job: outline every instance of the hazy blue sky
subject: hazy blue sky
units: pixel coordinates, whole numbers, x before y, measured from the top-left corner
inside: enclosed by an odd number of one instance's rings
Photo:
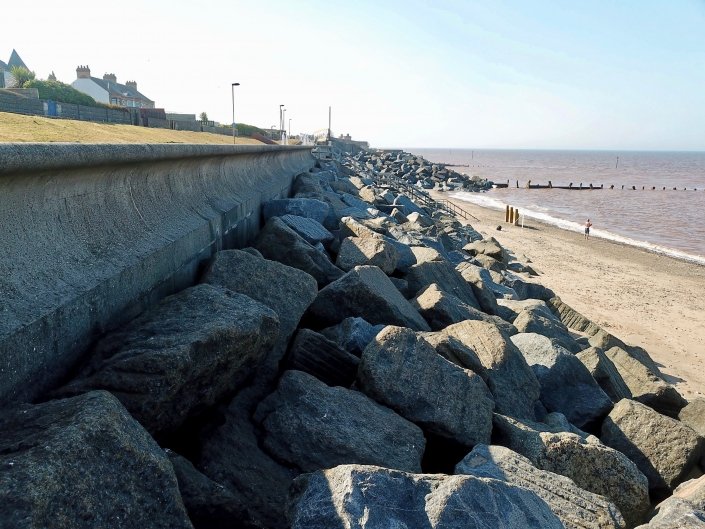
[[[333,131],[369,140],[374,146],[538,148],[675,149],[705,150],[705,0],[519,1],[308,1],[172,0],[106,2],[35,0],[30,3],[6,2],[1,11],[0,58],[6,62],[13,47],[42,79],[53,70],[61,81],[72,82],[78,64],[88,64],[96,78],[113,71],[120,82],[135,79],[141,92],[169,110],[193,113],[207,112],[210,118],[229,123],[231,115],[230,83],[241,82],[236,91],[236,121],[267,127],[278,124],[278,104],[287,105],[293,132],[327,128],[328,106],[333,106]]]

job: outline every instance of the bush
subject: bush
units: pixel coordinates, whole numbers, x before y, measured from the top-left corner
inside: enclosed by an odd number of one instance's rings
[[[37,88],[39,93],[39,98],[52,100],[65,103],[69,103],[95,107],[100,106],[93,98],[88,95],[83,93],[64,83],[57,81],[30,80],[24,83],[23,88]]]

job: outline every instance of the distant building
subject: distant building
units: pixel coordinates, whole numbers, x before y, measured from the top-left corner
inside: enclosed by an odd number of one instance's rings
[[[77,78],[72,84],[73,88],[90,96],[98,102],[102,103],[128,107],[143,108],[155,108],[155,103],[137,90],[137,83],[134,81],[127,81],[123,84],[118,83],[115,74],[105,74],[102,79],[91,76],[90,68],[87,66],[80,66],[76,68]]]
[[[7,63],[0,60],[0,88],[16,88],[16,79],[11,75],[10,70],[14,67],[22,67],[29,69],[18,54],[14,48]]]

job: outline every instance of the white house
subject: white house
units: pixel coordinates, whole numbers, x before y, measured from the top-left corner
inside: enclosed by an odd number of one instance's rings
[[[124,84],[117,83],[115,74],[105,74],[102,79],[90,76],[90,68],[87,66],[79,66],[76,70],[77,74],[77,78],[72,84],[73,88],[90,96],[98,102],[103,103],[128,107],[145,108],[155,108],[155,103],[137,90],[137,83],[134,81],[128,81]]]

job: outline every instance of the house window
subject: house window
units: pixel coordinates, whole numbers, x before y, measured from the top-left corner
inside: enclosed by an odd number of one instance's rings
[[[117,98],[111,98],[111,104],[116,105],[117,105]]]

